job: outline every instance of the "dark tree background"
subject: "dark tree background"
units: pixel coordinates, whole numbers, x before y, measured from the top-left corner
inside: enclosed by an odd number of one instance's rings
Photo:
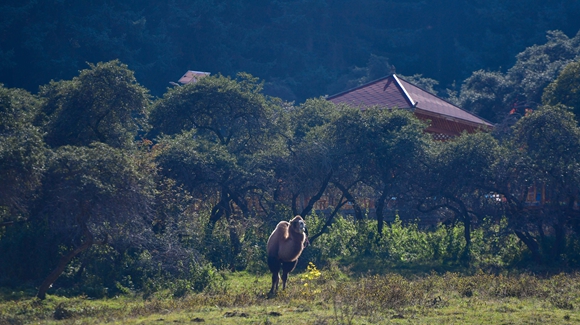
[[[135,72],[137,79],[156,96],[162,96],[169,81],[174,81],[188,69],[233,75],[243,70],[266,81],[265,92],[289,100],[302,102],[306,99],[343,90],[364,71],[371,77],[385,73],[376,58],[386,58],[404,75],[420,74],[439,81],[441,89],[452,88],[478,69],[501,70],[513,66],[515,55],[531,45],[545,42],[545,33],[549,30],[560,30],[572,38],[580,28],[580,2],[570,0],[543,1],[531,0],[498,1],[414,0],[389,1],[317,0],[259,0],[245,1],[205,0],[139,1],[131,0],[82,2],[67,0],[37,1],[27,0],[17,1],[9,0],[0,4],[0,81],[8,87],[19,87],[35,92],[38,86],[52,80],[70,79],[90,63],[119,59]]]

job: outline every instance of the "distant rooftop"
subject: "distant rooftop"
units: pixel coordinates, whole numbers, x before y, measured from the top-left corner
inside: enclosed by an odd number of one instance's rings
[[[210,73],[208,72],[195,71],[189,70],[178,80],[179,83],[184,84],[194,83],[198,81],[200,79],[206,76],[210,75]]]
[[[478,129],[489,129],[493,127],[491,123],[477,116],[458,107],[443,99],[420,88],[393,74],[388,76],[328,97],[327,99],[336,104],[342,103],[363,109],[375,106],[390,108],[410,109],[419,119],[432,121],[426,132],[440,134],[447,136],[456,136],[465,131],[472,132]]]

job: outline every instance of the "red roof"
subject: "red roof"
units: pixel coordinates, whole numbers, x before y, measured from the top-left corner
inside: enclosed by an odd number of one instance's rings
[[[411,109],[419,119],[431,119],[432,125],[426,130],[435,133],[443,133],[451,135],[459,135],[464,129],[470,132],[479,128],[488,129],[494,127],[491,123],[448,102],[394,75],[383,78],[326,98],[336,104],[342,103],[361,108],[376,106],[391,108]]]

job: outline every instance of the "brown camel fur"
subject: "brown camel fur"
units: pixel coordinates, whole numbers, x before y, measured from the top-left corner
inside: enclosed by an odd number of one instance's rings
[[[268,296],[276,295],[280,279],[279,273],[282,268],[282,275],[283,289],[285,289],[288,275],[296,266],[298,259],[308,242],[306,234],[306,225],[301,216],[296,216],[290,222],[284,221],[279,222],[276,228],[269,237],[267,245],[268,264],[269,268],[272,273],[272,286]]]

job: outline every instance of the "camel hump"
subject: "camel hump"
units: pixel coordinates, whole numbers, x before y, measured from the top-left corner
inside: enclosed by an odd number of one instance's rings
[[[305,220],[299,215],[296,215],[290,222],[292,222],[296,220],[303,220],[301,221]]]
[[[276,229],[281,228],[279,229],[287,228],[291,225],[290,224],[288,221],[280,221],[276,227]]]
[[[279,248],[280,242],[282,242],[288,238],[288,231],[290,223],[286,221],[280,221],[270,236],[267,243],[267,250],[268,256],[277,256]]]
[[[271,235],[270,238],[276,238],[280,240],[288,238],[289,234],[290,223],[286,221],[280,221]]]

